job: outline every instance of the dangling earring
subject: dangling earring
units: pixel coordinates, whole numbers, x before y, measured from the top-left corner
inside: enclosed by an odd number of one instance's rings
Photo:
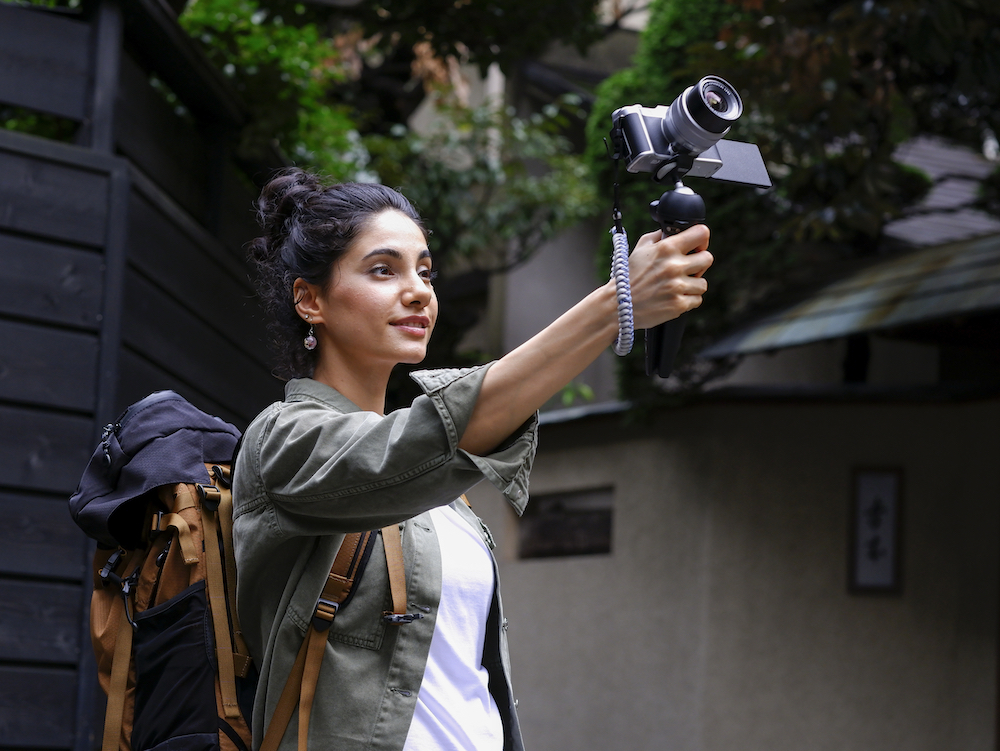
[[[315,349],[317,345],[317,340],[314,335],[314,329],[313,325],[310,325],[307,335],[303,341],[303,345],[307,350],[311,351]]]

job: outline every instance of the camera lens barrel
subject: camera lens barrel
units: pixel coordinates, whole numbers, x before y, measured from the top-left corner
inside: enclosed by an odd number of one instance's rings
[[[700,153],[711,147],[725,135],[734,121],[739,118],[743,110],[742,101],[735,89],[725,80],[717,76],[707,76],[683,92],[668,108],[665,116],[661,123],[663,134],[669,143],[675,144],[695,154]]]

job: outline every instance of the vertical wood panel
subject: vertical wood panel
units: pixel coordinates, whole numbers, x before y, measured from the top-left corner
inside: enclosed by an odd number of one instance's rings
[[[110,155],[115,151],[115,112],[120,76],[120,61],[122,53],[122,17],[120,0],[104,0],[98,7],[93,32],[95,38],[94,53],[92,97],[90,102],[89,133],[89,145],[97,152]]]

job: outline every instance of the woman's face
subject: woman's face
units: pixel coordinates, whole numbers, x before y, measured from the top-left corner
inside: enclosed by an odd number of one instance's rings
[[[432,285],[432,262],[423,233],[411,219],[396,210],[387,210],[372,217],[344,255],[335,263],[326,293],[314,288],[316,313],[312,316],[321,360],[330,366],[362,368],[392,366],[398,363],[417,363],[423,360],[437,314],[437,301]]]

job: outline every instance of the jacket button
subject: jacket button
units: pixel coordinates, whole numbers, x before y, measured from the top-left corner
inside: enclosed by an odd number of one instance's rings
[[[507,631],[509,623],[508,619],[504,616],[502,623],[502,628]]]

